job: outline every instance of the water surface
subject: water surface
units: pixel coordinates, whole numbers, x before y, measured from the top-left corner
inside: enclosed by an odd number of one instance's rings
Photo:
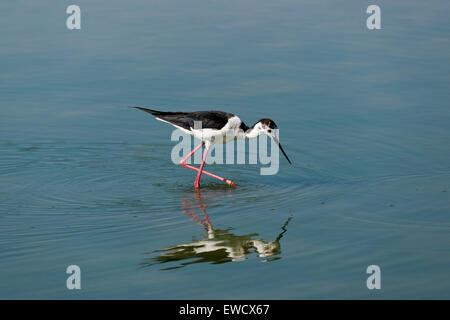
[[[65,9],[70,3],[46,0],[38,4],[26,1],[0,3],[0,278],[0,298],[125,298],[180,299],[253,298],[282,299],[317,298],[450,298],[450,168],[449,5],[447,1],[435,1],[432,7],[419,1],[377,1],[382,10],[382,30],[370,31],[365,28],[367,1],[297,1],[151,1],[77,1],[82,9],[82,31],[70,31],[65,28]],[[265,116],[274,119],[280,128],[280,138],[294,166],[282,159],[278,175],[261,177],[258,165],[212,165],[207,170],[238,182],[239,188],[230,189],[205,176],[200,192],[193,190],[194,173],[170,162],[172,128],[128,106],[137,105],[187,111],[218,109],[238,114],[248,125]],[[82,290],[67,291],[65,268],[73,263],[82,269]],[[382,290],[372,292],[366,288],[366,266],[379,265],[382,271]]]

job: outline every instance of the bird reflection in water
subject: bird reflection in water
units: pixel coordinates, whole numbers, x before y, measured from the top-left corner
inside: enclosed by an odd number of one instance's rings
[[[158,264],[173,263],[177,265],[161,269],[162,270],[167,270],[180,268],[192,264],[208,262],[206,263],[218,264],[235,261],[241,261],[247,259],[248,254],[255,253],[264,261],[272,261],[280,259],[281,250],[280,241],[287,230],[291,217],[284,223],[279,234],[274,241],[267,241],[257,238],[258,233],[254,233],[245,235],[236,235],[231,232],[232,228],[222,230],[214,229],[206,211],[208,207],[215,205],[213,201],[217,193],[213,191],[209,192],[205,198],[201,196],[200,191],[196,191],[194,196],[187,197],[186,194],[182,200],[183,204],[183,213],[190,217],[192,221],[195,221],[204,228],[205,232],[200,239],[184,244],[175,245],[168,248],[154,251],[149,254],[157,254],[158,256],[146,259],[141,264],[146,267]],[[211,201],[204,201],[209,198]]]

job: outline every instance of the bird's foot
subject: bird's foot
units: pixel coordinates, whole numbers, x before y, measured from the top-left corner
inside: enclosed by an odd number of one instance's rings
[[[233,181],[226,179],[225,182],[231,187],[236,187],[237,186]]]

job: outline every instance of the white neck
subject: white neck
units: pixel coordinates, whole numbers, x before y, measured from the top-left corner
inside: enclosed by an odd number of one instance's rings
[[[255,138],[262,134],[262,130],[261,132],[260,130],[256,128],[253,128],[249,129],[249,130],[245,132],[245,138],[250,139]]]

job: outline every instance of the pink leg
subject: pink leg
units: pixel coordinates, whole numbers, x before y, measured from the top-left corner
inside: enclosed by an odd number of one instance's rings
[[[188,159],[204,145],[203,141],[201,144],[196,147],[193,151],[180,161],[180,165],[181,165],[185,168],[186,168],[200,172],[200,169],[197,168],[189,165],[185,163],[187,159]],[[236,184],[230,180],[221,177],[213,174],[202,170],[201,174],[202,173],[210,176],[226,183],[230,185],[231,186],[236,186]],[[202,167],[200,168],[203,168],[205,158],[207,157],[205,156],[203,161],[202,162]],[[205,152],[206,156],[207,152]],[[199,179],[199,175],[197,178]]]
[[[187,160],[188,159],[204,145],[204,142],[200,142],[202,143],[200,144],[184,158],[180,161],[180,163],[183,167],[184,165]]]
[[[203,169],[208,152],[208,150],[209,149],[205,148],[203,159],[199,170],[198,173],[194,186],[196,187],[194,188],[199,188],[200,186],[200,180]]]

